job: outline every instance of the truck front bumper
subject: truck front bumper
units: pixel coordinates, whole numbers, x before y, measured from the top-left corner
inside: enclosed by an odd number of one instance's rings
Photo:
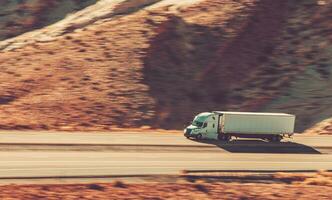
[[[190,129],[185,129],[184,134],[184,136],[188,138],[192,136],[191,134],[192,130]]]

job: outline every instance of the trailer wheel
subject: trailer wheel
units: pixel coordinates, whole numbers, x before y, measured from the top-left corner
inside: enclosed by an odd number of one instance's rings
[[[271,142],[280,142],[282,140],[282,136],[280,135],[274,135],[270,137],[269,140]]]
[[[202,134],[198,134],[198,136],[197,134],[195,138],[198,140],[202,140],[203,136],[202,138]]]

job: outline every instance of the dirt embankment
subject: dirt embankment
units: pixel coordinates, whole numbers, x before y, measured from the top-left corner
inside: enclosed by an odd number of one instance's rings
[[[318,41],[323,43],[321,35],[329,36],[329,18],[318,14],[323,11],[327,13],[331,8],[330,4],[318,5],[316,1],[299,1],[295,3],[285,1],[263,0],[227,0],[221,2],[217,0],[175,1],[171,0],[155,1],[151,0],[115,1],[111,4],[106,0],[101,0],[93,6],[79,12],[49,27],[1,42],[0,71],[0,129],[45,129],[94,130],[111,129],[117,127],[138,127],[146,125],[158,128],[179,129],[198,112],[213,110],[250,110],[285,111],[297,114],[300,120],[307,123],[300,123],[298,128],[302,129],[327,115],[326,113],[315,118],[314,113],[330,105],[331,97],[317,93],[314,99],[320,98],[321,102],[311,101],[312,97],[302,96],[296,100],[313,107],[306,112],[296,109],[290,109],[284,104],[293,100],[283,101],[282,96],[286,96],[289,88],[307,87],[308,83],[296,81],[297,85],[292,85],[295,77],[301,77],[313,63],[320,66],[313,72],[322,76],[314,82],[318,88],[324,80],[331,80],[327,66],[331,61],[326,50],[330,45],[329,38],[324,44],[314,47],[310,44]],[[309,40],[311,43],[301,43]]]
[[[324,120],[323,121],[318,123],[312,127],[304,131],[304,134],[313,135],[332,135],[332,118]]]

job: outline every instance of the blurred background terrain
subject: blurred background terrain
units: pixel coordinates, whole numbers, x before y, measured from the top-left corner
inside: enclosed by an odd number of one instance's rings
[[[332,1],[302,0],[295,1],[279,0],[185,0],[181,1],[171,0],[46,0],[5,0],[0,3],[0,115],[0,129],[86,130],[106,130],[118,127],[128,128],[139,127],[147,127],[167,129],[180,129],[192,119],[194,115],[202,111],[223,110],[285,112],[297,115],[296,132],[329,134],[332,129],[332,97]]]

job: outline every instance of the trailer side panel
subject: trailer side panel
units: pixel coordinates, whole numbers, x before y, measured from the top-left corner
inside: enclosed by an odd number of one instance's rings
[[[238,114],[225,113],[223,119],[223,132],[226,133],[250,134],[292,134],[294,131],[295,115],[274,115],[276,114],[270,115],[258,115],[242,114],[236,113]]]

